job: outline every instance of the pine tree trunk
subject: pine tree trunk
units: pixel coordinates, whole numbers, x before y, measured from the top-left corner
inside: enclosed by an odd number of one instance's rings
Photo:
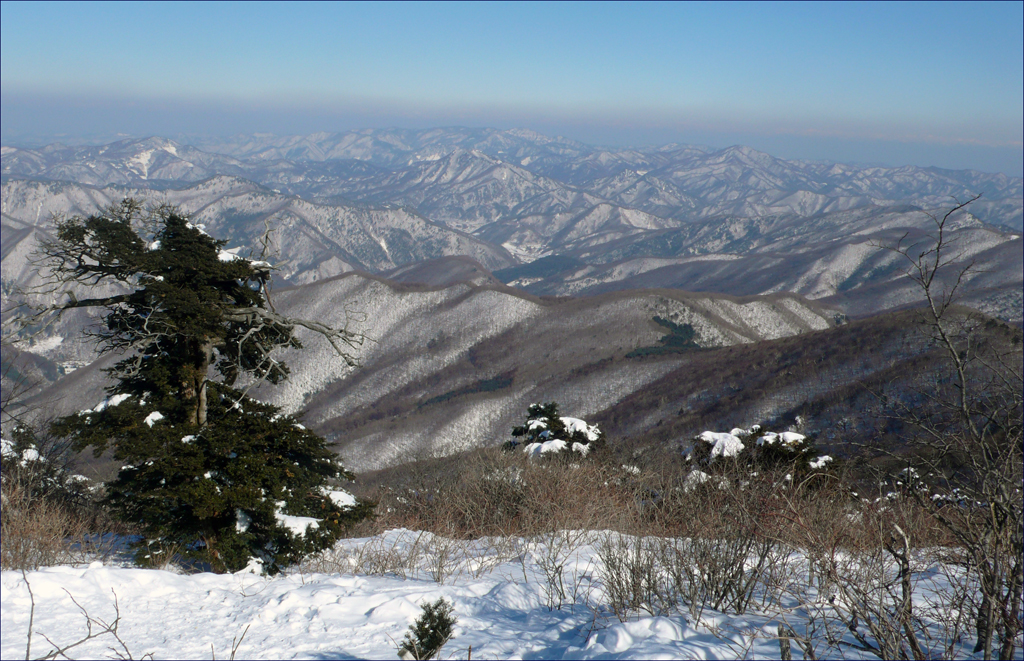
[[[186,400],[195,400],[189,419],[189,423],[198,426],[203,426],[207,420],[207,376],[212,359],[213,343],[210,339],[204,339],[194,363],[184,369],[182,394]]]
[[[199,426],[205,425],[207,418],[207,375],[212,357],[213,343],[207,338],[202,347],[202,361],[201,366],[196,376],[197,380],[197,410],[196,421]]]

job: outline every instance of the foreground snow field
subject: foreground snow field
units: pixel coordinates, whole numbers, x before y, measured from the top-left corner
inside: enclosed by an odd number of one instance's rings
[[[2,574],[2,659],[25,658],[30,614],[30,588],[35,600],[30,657],[37,658],[86,636],[86,613],[109,624],[120,614],[118,633],[124,647],[109,633],[67,651],[69,658],[143,657],[196,659],[229,658],[235,643],[237,658],[292,659],[397,658],[397,646],[425,603],[443,596],[453,603],[458,622],[454,637],[442,651],[441,658],[468,658],[486,659],[635,658],[660,659],[711,658],[779,658],[775,619],[766,615],[737,616],[705,611],[697,622],[688,613],[659,617],[633,614],[625,624],[599,603],[604,603],[597,533],[581,533],[560,557],[570,597],[560,610],[550,608],[550,586],[542,569],[554,545],[522,539],[505,540],[503,548],[487,541],[458,546],[425,533],[395,530],[375,538],[345,540],[319,568],[331,571],[295,571],[271,579],[244,572],[232,575],[186,574],[96,562],[80,566],[58,566],[25,573],[7,571]],[[386,571],[390,562],[391,574],[375,575],[354,572]]]

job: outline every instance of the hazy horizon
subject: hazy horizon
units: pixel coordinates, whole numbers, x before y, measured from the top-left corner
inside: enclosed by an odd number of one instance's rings
[[[720,149],[740,143],[782,158],[978,170],[1024,177],[1024,12],[1022,3],[824,4],[366,4],[56,4],[3,2],[0,69],[1,138],[4,144],[31,147],[56,142],[103,142],[114,136],[223,137],[244,133],[291,135],[390,127],[414,129],[451,126],[525,128],[590,144],[613,147],[700,144]]]

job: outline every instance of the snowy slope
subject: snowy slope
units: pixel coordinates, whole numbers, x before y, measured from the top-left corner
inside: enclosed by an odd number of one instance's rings
[[[366,275],[347,274],[275,292],[275,308],[287,314],[347,328],[368,337],[358,353],[360,367],[350,370],[325,342],[310,334],[301,334],[304,350],[282,352],[280,356],[291,368],[290,380],[278,386],[257,388],[251,393],[293,411],[305,411],[305,422],[332,441],[349,468],[363,470],[402,462],[417,454],[448,455],[467,449],[501,444],[531,402],[556,401],[582,418],[610,406],[650,384],[678,364],[677,358],[638,363],[623,357],[634,349],[657,345],[665,330],[651,321],[656,315],[693,326],[702,347],[727,346],[828,328],[834,323],[835,311],[792,296],[745,299],[713,295],[691,295],[669,291],[629,292],[576,300],[542,301],[486,280],[475,284],[472,278],[437,288],[393,282]],[[98,364],[79,370],[38,397],[66,413],[94,406],[105,382]]]
[[[349,326],[363,331],[371,340],[361,348],[359,369],[345,372],[326,346],[309,337],[304,351],[282,356],[293,369],[289,385],[264,391],[262,396],[291,410],[304,408],[307,421],[336,444],[347,464],[360,470],[394,463],[417,454],[448,455],[468,448],[500,444],[527,406],[534,401],[557,401],[583,418],[614,403],[671,370],[672,361],[638,364],[620,359],[635,348],[655,345],[664,332],[650,320],[656,315],[693,325],[703,346],[725,346],[826,328],[833,323],[834,311],[788,296],[758,299],[686,295],[673,292],[637,292],[561,302],[542,302],[510,290],[464,283],[424,292],[371,278],[351,275],[277,293],[278,309],[340,325],[346,322],[345,309],[357,311],[349,317]]]
[[[564,267],[538,277],[530,277],[530,267],[517,267],[498,274],[508,283],[539,295],[584,295],[636,288],[665,287],[746,295],[792,292],[814,299],[825,299],[853,314],[874,313],[920,302],[923,294],[905,278],[906,264],[899,256],[880,247],[895,244],[933,246],[934,221],[921,209],[868,207],[803,218],[791,215],[725,219],[688,224],[680,228],[635,234],[606,244],[586,245],[568,252]],[[1024,255],[1020,248],[1020,234],[983,224],[971,213],[962,213],[946,228],[954,259],[950,272],[973,262],[974,268],[962,284],[965,301],[1012,322],[1021,319],[1019,295],[1024,279]]]
[[[0,657],[25,658],[31,605],[30,586],[35,603],[30,659],[54,649],[45,638],[64,646],[86,636],[85,614],[108,623],[117,620],[120,643],[108,633],[67,651],[68,658],[164,658],[199,659],[237,657],[251,659],[393,659],[407,629],[422,612],[420,605],[442,597],[454,604],[454,638],[442,649],[441,658],[556,659],[684,659],[779,658],[778,617],[799,623],[805,612],[795,598],[784,604],[783,612],[759,612],[756,607],[740,617],[707,609],[698,617],[674,610],[655,617],[641,610],[620,621],[608,609],[603,565],[597,551],[601,536],[617,537],[614,533],[594,533],[564,559],[564,575],[579,580],[580,593],[556,610],[550,606],[545,575],[539,565],[551,550],[539,540],[509,539],[503,549],[484,540],[464,544],[400,529],[373,539],[345,540],[329,558],[327,573],[299,569],[273,579],[242,573],[234,575],[187,574],[102,564],[51,567],[26,573],[2,572]],[[393,549],[399,556],[413,558],[408,567],[386,574],[359,571],[360,549]],[[930,623],[929,595],[948,589],[948,580],[941,570],[916,574],[915,614]],[[450,577],[432,571],[431,548],[453,552]],[[827,596],[808,589],[814,608],[827,608]],[[820,658],[833,658],[837,650],[815,641]],[[956,655],[965,656],[970,642],[965,638]],[[798,553],[791,559],[795,567],[806,563]]]

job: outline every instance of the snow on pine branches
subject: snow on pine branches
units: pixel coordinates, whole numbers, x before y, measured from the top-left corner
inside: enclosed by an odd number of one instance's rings
[[[761,425],[755,425],[747,429],[735,428],[727,432],[704,431],[693,439],[691,448],[685,453],[686,459],[696,470],[714,467],[724,470],[742,466],[751,470],[786,469],[792,475],[805,474],[811,471],[825,469],[832,459],[829,455],[819,455],[813,439],[797,432],[789,431],[777,432],[763,431]]]
[[[579,418],[559,416],[558,403],[550,402],[543,404],[532,404],[528,407],[527,418],[524,424],[513,428],[512,433],[513,439],[507,442],[504,447],[510,451],[522,446],[525,453],[533,458],[547,455],[556,455],[567,450],[584,458],[603,444],[603,434],[596,425],[591,425]]]

